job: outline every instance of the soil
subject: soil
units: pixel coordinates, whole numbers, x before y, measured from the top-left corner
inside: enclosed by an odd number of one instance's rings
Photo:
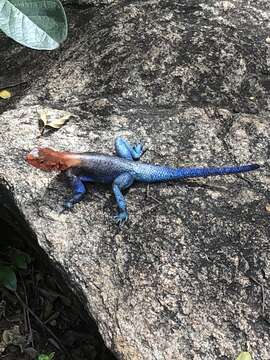
[[[39,359],[40,354],[49,355],[43,360],[50,360],[49,354],[55,353],[53,359],[62,360],[70,359],[91,360],[111,360],[116,359],[104,345],[94,321],[85,312],[74,295],[67,288],[57,272],[47,260],[47,265],[36,256],[31,254],[31,250],[23,248],[24,253],[30,255],[31,261],[25,270],[16,270],[17,284],[17,291],[12,291],[0,286],[0,352],[0,359],[11,360],[24,360]],[[1,233],[7,235],[1,242],[0,264],[9,262],[9,254],[17,250],[9,239],[18,237],[15,231],[4,221],[0,221]],[[3,344],[3,338],[10,344]]]

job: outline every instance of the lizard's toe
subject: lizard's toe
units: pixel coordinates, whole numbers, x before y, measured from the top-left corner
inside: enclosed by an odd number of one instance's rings
[[[73,202],[69,201],[65,201],[62,208],[60,212],[61,213],[68,211],[72,209],[74,205]]]
[[[126,212],[122,212],[120,213],[115,216],[114,217],[115,222],[120,226],[122,226],[128,219],[128,214]]]
[[[133,149],[135,153],[135,159],[139,159],[143,154],[145,152],[144,148],[144,144],[139,143],[137,144],[133,147]]]

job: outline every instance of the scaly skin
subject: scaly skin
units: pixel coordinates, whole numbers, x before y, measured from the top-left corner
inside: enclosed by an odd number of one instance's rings
[[[60,152],[47,148],[34,148],[26,157],[26,161],[33,166],[40,169],[50,171],[56,170],[60,171],[64,171],[70,182],[73,190],[73,194],[71,198],[65,202],[64,209],[71,209],[75,203],[79,202],[86,192],[84,182],[112,183],[112,187],[119,210],[118,214],[115,217],[117,223],[122,224],[128,219],[128,215],[126,207],[126,202],[121,190],[126,189],[132,185],[134,181],[138,182],[149,183],[160,182],[174,180],[180,180],[184,178],[232,174],[246,172],[253,170],[258,169],[259,165],[255,164],[236,166],[221,167],[189,168],[172,168],[164,166],[145,163],[133,160],[139,160],[143,153],[143,145],[139,144],[132,146],[124,139],[118,137],[115,142],[115,149],[117,156],[94,153],[82,153]]]

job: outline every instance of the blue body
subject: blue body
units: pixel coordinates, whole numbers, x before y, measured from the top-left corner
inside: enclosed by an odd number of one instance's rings
[[[155,165],[142,162],[137,162],[110,155],[94,153],[84,153],[80,155],[81,157],[81,165],[73,169],[73,172],[76,173],[87,181],[91,181],[103,183],[111,183],[119,176],[124,173],[128,173],[132,175],[134,180],[139,182],[150,183],[174,180],[179,180],[184,178],[197,177],[201,177],[246,172],[258,168],[258,165],[246,165],[235,167],[231,166],[225,167],[180,168],[173,168],[159,165]]]
[[[238,166],[218,167],[190,168],[174,168],[158,165],[149,164],[137,161],[143,153],[143,146],[139,144],[132,146],[125,140],[121,138],[117,138],[115,144],[115,148],[117,156],[93,153],[87,153],[75,154],[80,160],[80,165],[68,169],[66,173],[70,180],[73,188],[73,195],[71,199],[65,203],[65,208],[71,208],[76,202],[80,201],[86,191],[83,182],[111,183],[119,209],[119,212],[116,217],[117,222],[122,223],[126,221],[128,217],[125,200],[121,191],[132,185],[133,182],[153,183],[158,182],[176,180],[180,180],[184,178],[199,177],[204,177],[218,175],[232,174],[246,172],[259,168],[259,165],[255,164]]]

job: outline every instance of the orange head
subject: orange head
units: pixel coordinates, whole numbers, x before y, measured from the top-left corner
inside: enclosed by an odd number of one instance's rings
[[[67,169],[70,167],[75,166],[80,163],[79,159],[74,158],[71,153],[66,152],[62,152],[56,151],[50,148],[34,148],[31,152],[26,155],[25,159],[28,163],[37,168],[48,171],[62,171]]]

